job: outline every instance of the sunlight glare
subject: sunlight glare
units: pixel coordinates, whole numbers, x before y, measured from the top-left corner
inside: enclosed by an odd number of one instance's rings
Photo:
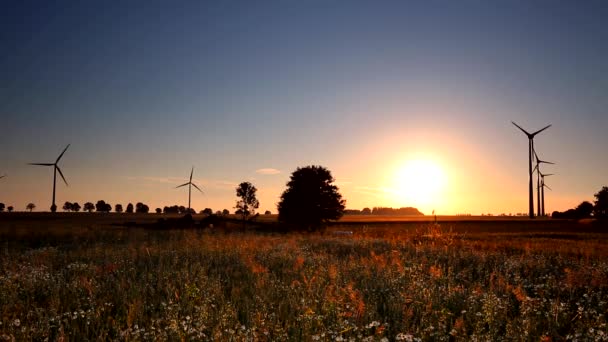
[[[394,177],[394,190],[395,200],[407,206],[427,206],[435,203],[441,200],[446,183],[446,176],[441,166],[434,161],[426,159],[415,159],[408,161],[401,167],[396,170]]]

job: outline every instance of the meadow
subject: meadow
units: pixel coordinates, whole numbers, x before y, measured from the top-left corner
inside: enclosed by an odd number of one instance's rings
[[[608,341],[608,230],[588,222],[511,219],[441,218],[437,221],[347,218],[319,233],[264,233],[236,227],[202,229],[158,230],[110,225],[125,220],[126,215],[77,214],[37,214],[0,215],[0,340],[34,341],[137,340],[294,341]],[[153,222],[157,216],[134,216],[128,220]]]

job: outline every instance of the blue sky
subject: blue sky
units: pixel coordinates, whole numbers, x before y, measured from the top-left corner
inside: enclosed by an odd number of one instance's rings
[[[553,123],[536,141],[541,158],[559,163],[546,171],[558,174],[551,179],[552,192],[547,195],[548,208],[562,210],[575,206],[606,184],[608,109],[608,28],[603,22],[608,13],[606,2],[364,1],[165,1],[41,2],[7,1],[1,6],[0,103],[0,174],[9,174],[0,184],[0,200],[19,209],[34,201],[42,211],[50,205],[51,170],[28,166],[24,163],[52,161],[68,143],[72,144],[61,163],[70,187],[58,186],[58,201],[146,202],[152,207],[187,203],[187,194],[172,188],[187,179],[191,165],[206,194],[193,198],[193,208],[233,208],[237,183],[249,180],[259,188],[261,207],[273,211],[290,173],[298,166],[321,164],[331,169],[351,208],[379,205],[416,206],[427,212],[435,208],[444,213],[525,212],[527,207],[527,141],[510,123],[512,119],[531,131]],[[416,198],[390,196],[398,166],[414,158],[428,158],[440,165],[449,179],[433,203],[416,203]],[[276,174],[261,174],[255,170],[269,168],[281,171]]]

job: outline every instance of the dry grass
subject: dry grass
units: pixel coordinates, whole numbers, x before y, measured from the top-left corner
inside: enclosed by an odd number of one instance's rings
[[[490,223],[496,228],[423,223],[381,226],[344,225],[330,228],[323,234],[290,234],[222,233],[218,231],[148,231],[140,229],[120,229],[65,218],[57,221],[2,221],[0,235],[0,340],[217,340],[221,341],[350,340],[444,340],[448,341],[495,340],[607,340],[608,282],[608,242],[603,233],[578,231],[560,226],[555,231],[539,226],[525,232],[509,232],[512,223]],[[334,235],[332,231],[352,229],[353,235]]]

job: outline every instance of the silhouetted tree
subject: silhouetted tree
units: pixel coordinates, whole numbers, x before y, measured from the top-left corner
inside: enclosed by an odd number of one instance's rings
[[[223,215],[229,215],[230,213],[231,212],[227,209],[224,209],[222,212]]]
[[[208,215],[212,215],[213,213],[212,209],[210,208],[204,208],[206,209],[202,210],[202,214]]]
[[[14,209],[14,207],[12,206],[8,206],[7,209],[9,213],[13,211]]]
[[[271,215],[272,214],[271,211],[267,210],[266,210],[264,214],[267,215]]]
[[[584,201],[575,208],[575,213],[577,218],[586,218],[591,217],[594,208],[593,204],[587,201]]]
[[[167,214],[176,214],[180,213],[179,208],[177,205],[176,205],[169,207],[170,206],[165,206],[163,210],[164,213]]]
[[[111,211],[111,205],[107,203],[103,200],[99,200],[96,204],[95,207],[97,212],[102,212],[106,213]]]
[[[608,187],[604,186],[598,193],[594,194],[595,198],[596,198],[594,208],[594,216],[600,219],[604,219],[608,218]]]
[[[325,222],[329,220],[336,220],[343,216],[345,205],[345,201],[342,197],[337,186],[333,184],[334,180],[329,170],[321,166],[306,166],[308,167],[298,168],[293,172],[287,185],[288,188],[284,191],[278,204],[279,221],[308,229],[318,229]]]
[[[222,212],[219,210],[217,210],[215,214],[217,216],[222,216]]]
[[[364,207],[361,211],[361,214],[366,215],[370,215],[371,213],[371,209],[367,207],[365,209]]]
[[[94,209],[95,211],[95,205],[91,202],[86,202],[84,205],[83,210],[88,211],[90,214]]]
[[[36,205],[33,203],[29,203],[26,206],[26,210],[27,208],[30,212],[34,211],[32,210],[35,209]]]
[[[3,212],[5,209],[5,205],[4,203],[0,203],[0,212]]]
[[[149,211],[149,207],[146,205],[140,202],[139,201],[136,205],[136,213],[148,213]]]
[[[160,208],[156,208],[155,210],[157,214],[161,214],[162,213],[162,209]]]
[[[240,198],[236,203],[236,209],[240,210],[244,220],[245,220],[251,215],[255,214],[255,210],[259,207],[259,202],[256,197],[257,188],[249,182],[242,182],[236,189],[236,195]]]
[[[123,208],[121,204],[116,204],[115,207],[115,212],[117,213],[121,213],[123,212]]]
[[[126,213],[133,213],[134,211],[134,207],[132,203],[128,203],[128,204],[126,208]]]
[[[388,207],[374,207],[371,212],[371,214],[376,215],[392,215],[415,216],[420,216],[425,215],[417,209],[412,207],[404,207],[396,209]],[[482,213],[482,216],[487,216],[486,214]]]
[[[81,207],[79,203],[78,202],[74,202],[73,204],[72,202],[72,211],[77,212],[79,212],[81,209]]]
[[[66,201],[63,206],[62,209],[65,211],[71,211],[72,209],[73,204],[71,202],[67,201]]]

